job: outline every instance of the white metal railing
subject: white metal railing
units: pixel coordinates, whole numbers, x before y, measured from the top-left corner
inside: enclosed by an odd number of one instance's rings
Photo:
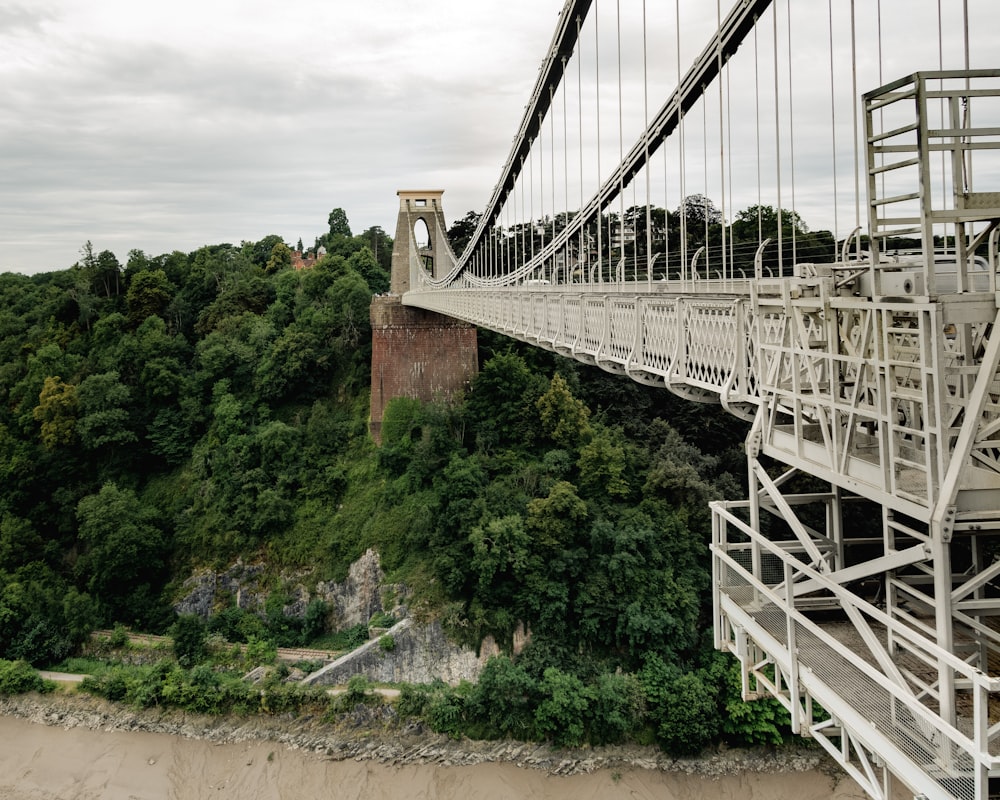
[[[447,289],[407,294],[404,301],[492,329],[521,340],[553,349],[610,371],[627,374],[638,381],[686,392],[685,396],[723,402],[732,407],[755,403],[753,367],[747,357],[747,294],[731,293],[732,281],[724,281],[728,293],[721,294],[722,283],[701,280],[698,294],[689,296],[667,293],[667,285],[658,285],[652,293],[642,281],[629,292],[623,283],[616,292],[596,284],[564,286],[524,286],[488,289]]]

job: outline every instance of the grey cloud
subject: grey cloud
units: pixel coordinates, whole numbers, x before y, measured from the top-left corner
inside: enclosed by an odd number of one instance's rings
[[[54,19],[54,15],[39,4],[33,4],[31,7],[17,3],[0,6],[0,36],[30,32],[39,32],[44,22]]]

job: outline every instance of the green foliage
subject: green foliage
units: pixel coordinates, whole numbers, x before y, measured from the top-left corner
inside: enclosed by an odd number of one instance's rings
[[[122,702],[141,708],[174,708],[197,713],[219,714],[226,713],[262,713],[275,714],[311,712],[315,713],[326,707],[327,699],[323,689],[308,689],[298,685],[267,681],[262,688],[249,685],[237,675],[222,673],[205,664],[186,669],[172,662],[163,661],[151,666],[139,667],[115,666],[97,674],[87,676],[80,685],[82,690],[115,702]]]
[[[590,436],[589,410],[581,400],[573,397],[564,378],[557,374],[552,377],[549,389],[536,402],[543,433],[558,446],[574,446]]]
[[[721,719],[721,730],[726,739],[735,745],[744,746],[781,745],[790,735],[790,714],[778,700],[769,697],[745,701],[741,695],[741,679],[739,663],[728,654],[714,653],[708,669],[708,675],[721,689],[722,714]]]
[[[717,689],[710,684],[703,672],[683,672],[675,665],[666,664],[659,656],[650,653],[639,676],[651,720],[656,727],[656,736],[663,748],[673,755],[697,755],[718,735],[720,722],[717,703]]]
[[[366,246],[352,254],[348,260],[348,266],[360,275],[364,280],[372,294],[383,294],[389,291],[390,285],[390,274],[378,263],[374,252]]]
[[[163,613],[157,599],[159,589],[164,579],[166,543],[162,533],[155,523],[158,515],[154,509],[143,504],[132,490],[119,488],[116,484],[108,482],[97,493],[83,498],[77,506],[80,542],[87,548],[78,563],[78,571],[86,581],[88,591],[94,596],[110,618],[138,623],[142,627],[154,627],[159,616]]]
[[[493,657],[488,661],[481,674],[469,704],[483,724],[483,734],[492,737],[510,737],[525,740],[535,739],[538,729],[535,715],[541,692],[538,682],[521,667],[505,657]]]
[[[382,610],[371,616],[368,622],[368,628],[391,628],[398,620],[391,614]]]
[[[591,698],[591,694],[577,676],[564,673],[553,666],[545,670],[542,683],[539,688],[544,699],[539,704],[536,711],[536,719],[539,731],[544,736],[548,737],[558,746],[578,746],[584,742],[586,715]]]
[[[520,587],[520,578],[528,568],[532,558],[532,541],[520,515],[511,515],[488,521],[486,525],[473,528],[469,538],[473,551],[473,558],[470,566],[477,579],[478,594],[496,605],[511,604],[516,600]]]
[[[614,744],[623,742],[639,728],[644,719],[646,708],[639,679],[635,675],[619,673],[601,673],[591,686],[588,710],[590,720],[589,741],[596,745]]]
[[[332,236],[341,236],[348,237],[352,236],[347,215],[343,209],[338,207],[332,210],[328,217],[329,234]]]
[[[466,403],[471,423],[475,427],[477,444],[488,451],[501,445],[505,447],[522,447],[535,437],[537,412],[532,406],[541,393],[541,379],[531,372],[523,358],[511,352],[505,352],[494,356],[483,364],[482,368],[473,381],[471,392]]]
[[[82,626],[88,633],[96,619],[88,607],[88,598],[75,591],[70,592],[65,581],[48,565],[35,561],[8,573],[0,570],[0,658],[40,663],[57,661],[68,655],[84,636],[78,623],[81,615],[85,618]]]
[[[589,441],[580,448],[580,456],[577,463],[580,474],[579,484],[582,491],[595,497],[605,496],[609,498],[626,497],[630,491],[626,476],[627,465],[625,444],[621,435],[601,426]]]
[[[269,257],[265,267],[265,272],[269,274],[276,272],[282,269],[286,269],[291,267],[291,256],[292,252],[290,248],[282,242],[278,242],[273,246]]]
[[[402,716],[423,716],[435,731],[456,737],[464,735],[476,738],[514,738],[522,740],[548,739],[558,746],[578,746],[587,742],[602,744],[623,742],[643,724],[645,710],[642,686],[635,675],[603,673],[588,682],[569,671],[549,665],[539,677],[534,676],[529,668],[504,656],[490,658],[474,687],[465,684],[452,688],[439,684],[417,687],[403,686],[398,713]]]
[[[113,628],[111,635],[108,640],[109,646],[116,649],[127,648],[129,645],[129,637],[127,628],[120,623],[116,623]]]
[[[369,641],[368,625],[361,623],[342,630],[326,634],[312,641],[310,646],[319,649],[326,649],[336,651],[349,651],[357,648]]]
[[[173,640],[174,653],[180,665],[184,667],[191,667],[200,663],[207,656],[207,626],[201,617],[193,614],[186,614],[178,617],[177,621],[171,626],[169,633]]]
[[[433,693],[426,705],[425,717],[433,731],[458,739],[464,732],[466,724],[466,709],[469,704],[469,700],[474,691],[474,687],[470,684],[464,682],[457,687],[447,687]]]
[[[403,684],[400,688],[400,694],[397,706],[397,712],[402,719],[423,716],[431,695],[430,687],[410,684]]]
[[[77,403],[76,386],[64,383],[59,376],[46,377],[40,394],[38,404],[32,412],[34,419],[40,423],[40,435],[43,446],[50,451],[60,446],[71,444],[74,440],[76,432],[76,417]]]
[[[34,561],[41,555],[44,543],[30,522],[6,513],[0,516],[0,569],[11,571]]]
[[[273,643],[265,639],[260,639],[254,636],[250,636],[247,641],[245,655],[247,661],[251,664],[257,665],[274,663],[277,657],[277,648]]]
[[[46,665],[46,669],[65,673],[85,675],[93,675],[98,674],[108,669],[108,662],[101,659],[89,657],[68,657],[57,663]]]
[[[472,237],[482,215],[473,211],[468,211],[464,217],[456,220],[448,230],[447,235],[450,245],[456,254],[461,254],[469,241]]]
[[[130,408],[132,391],[121,382],[119,372],[112,370],[107,372],[92,375],[83,380],[75,393],[79,408],[79,417],[76,423],[76,431],[84,448],[90,450],[127,445],[137,442],[137,436],[130,428]]]
[[[136,327],[151,315],[162,315],[169,305],[173,295],[174,288],[170,283],[165,272],[161,269],[137,272],[132,278],[126,296],[126,302],[128,309],[128,320],[132,326]]]
[[[332,719],[336,714],[354,711],[359,706],[377,707],[383,705],[385,700],[379,693],[371,691],[373,685],[364,675],[356,674],[350,678],[344,691],[334,696],[329,708],[328,719]]]
[[[392,652],[396,646],[395,638],[392,635],[386,634],[380,637],[378,641],[379,647],[383,652]]]
[[[0,696],[8,696],[32,692],[47,692],[52,690],[55,685],[50,682],[46,681],[24,660],[11,661],[0,659]]]
[[[330,612],[330,605],[321,599],[315,598],[307,605],[302,625],[302,643],[307,645],[327,632]]]
[[[384,409],[381,433],[383,445],[398,445],[406,441],[411,441],[421,435],[420,424],[422,405],[420,401],[413,398],[401,397],[391,398]]]
[[[357,673],[349,678],[344,694],[342,695],[344,703],[347,708],[352,708],[356,705],[366,703],[369,696],[368,692],[372,685],[365,676]]]
[[[733,696],[731,675],[705,654],[700,632],[707,624],[709,499],[734,495],[746,464],[739,445],[746,428],[721,413],[481,331],[482,367],[463,402],[451,406],[400,399],[389,403],[378,450],[367,436],[371,294],[387,290],[391,240],[377,227],[353,237],[344,210],[335,209],[317,243],[328,251],[313,269],[292,271],[281,236],[152,256],[133,249],[123,270],[112,254],[85,246],[80,263],[65,272],[33,276],[0,275],[0,620],[0,657],[50,663],[66,658],[94,627],[122,623],[162,632],[176,619],[170,609],[192,568],[224,568],[238,558],[269,565],[269,577],[310,567],[314,580],[343,580],[352,561],[375,547],[390,578],[412,587],[411,607],[442,615],[449,631],[475,646],[489,633],[510,653],[522,626],[532,634],[522,656],[491,661],[479,686],[406,689],[404,705],[446,734],[548,738],[564,743],[621,741],[651,731],[671,750],[713,740],[772,742],[785,734],[780,710]],[[271,586],[271,600],[260,615],[222,602],[203,632],[191,620],[175,620],[181,665],[110,671],[92,679],[101,692],[140,705],[247,710],[298,708],[309,702],[274,685],[261,694],[202,667],[199,639],[209,632],[208,652],[220,662],[271,661],[275,645],[312,643],[329,650],[348,650],[368,641],[367,625],[331,633],[336,617],[323,601],[309,603],[303,619],[287,618],[280,587]],[[694,199],[684,209],[722,230],[710,204]],[[219,643],[220,637],[249,646],[246,658]],[[642,209],[628,210],[638,230],[647,218]],[[476,215],[467,216],[455,234],[469,233]],[[675,224],[658,210],[653,224]]]

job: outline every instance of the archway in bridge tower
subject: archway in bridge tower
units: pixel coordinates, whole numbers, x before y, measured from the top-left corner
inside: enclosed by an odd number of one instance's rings
[[[425,269],[432,275],[434,275],[434,259],[429,227],[426,221],[423,217],[419,217],[414,223],[413,232],[413,237],[422,263]]]

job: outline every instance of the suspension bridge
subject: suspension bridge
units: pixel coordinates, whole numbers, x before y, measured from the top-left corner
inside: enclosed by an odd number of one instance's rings
[[[494,330],[695,401],[712,402],[753,423],[746,444],[749,492],[743,501],[712,503],[713,614],[716,646],[740,660],[745,696],[773,695],[789,710],[793,731],[818,742],[874,799],[905,793],[933,799],[985,800],[1000,788],[1000,290],[1000,69],[996,68],[997,11],[986,0],[748,0],[711,4],[672,0],[569,0],[563,7],[501,175],[465,248],[456,255],[447,239],[440,192],[401,192],[392,292],[406,306]]]

